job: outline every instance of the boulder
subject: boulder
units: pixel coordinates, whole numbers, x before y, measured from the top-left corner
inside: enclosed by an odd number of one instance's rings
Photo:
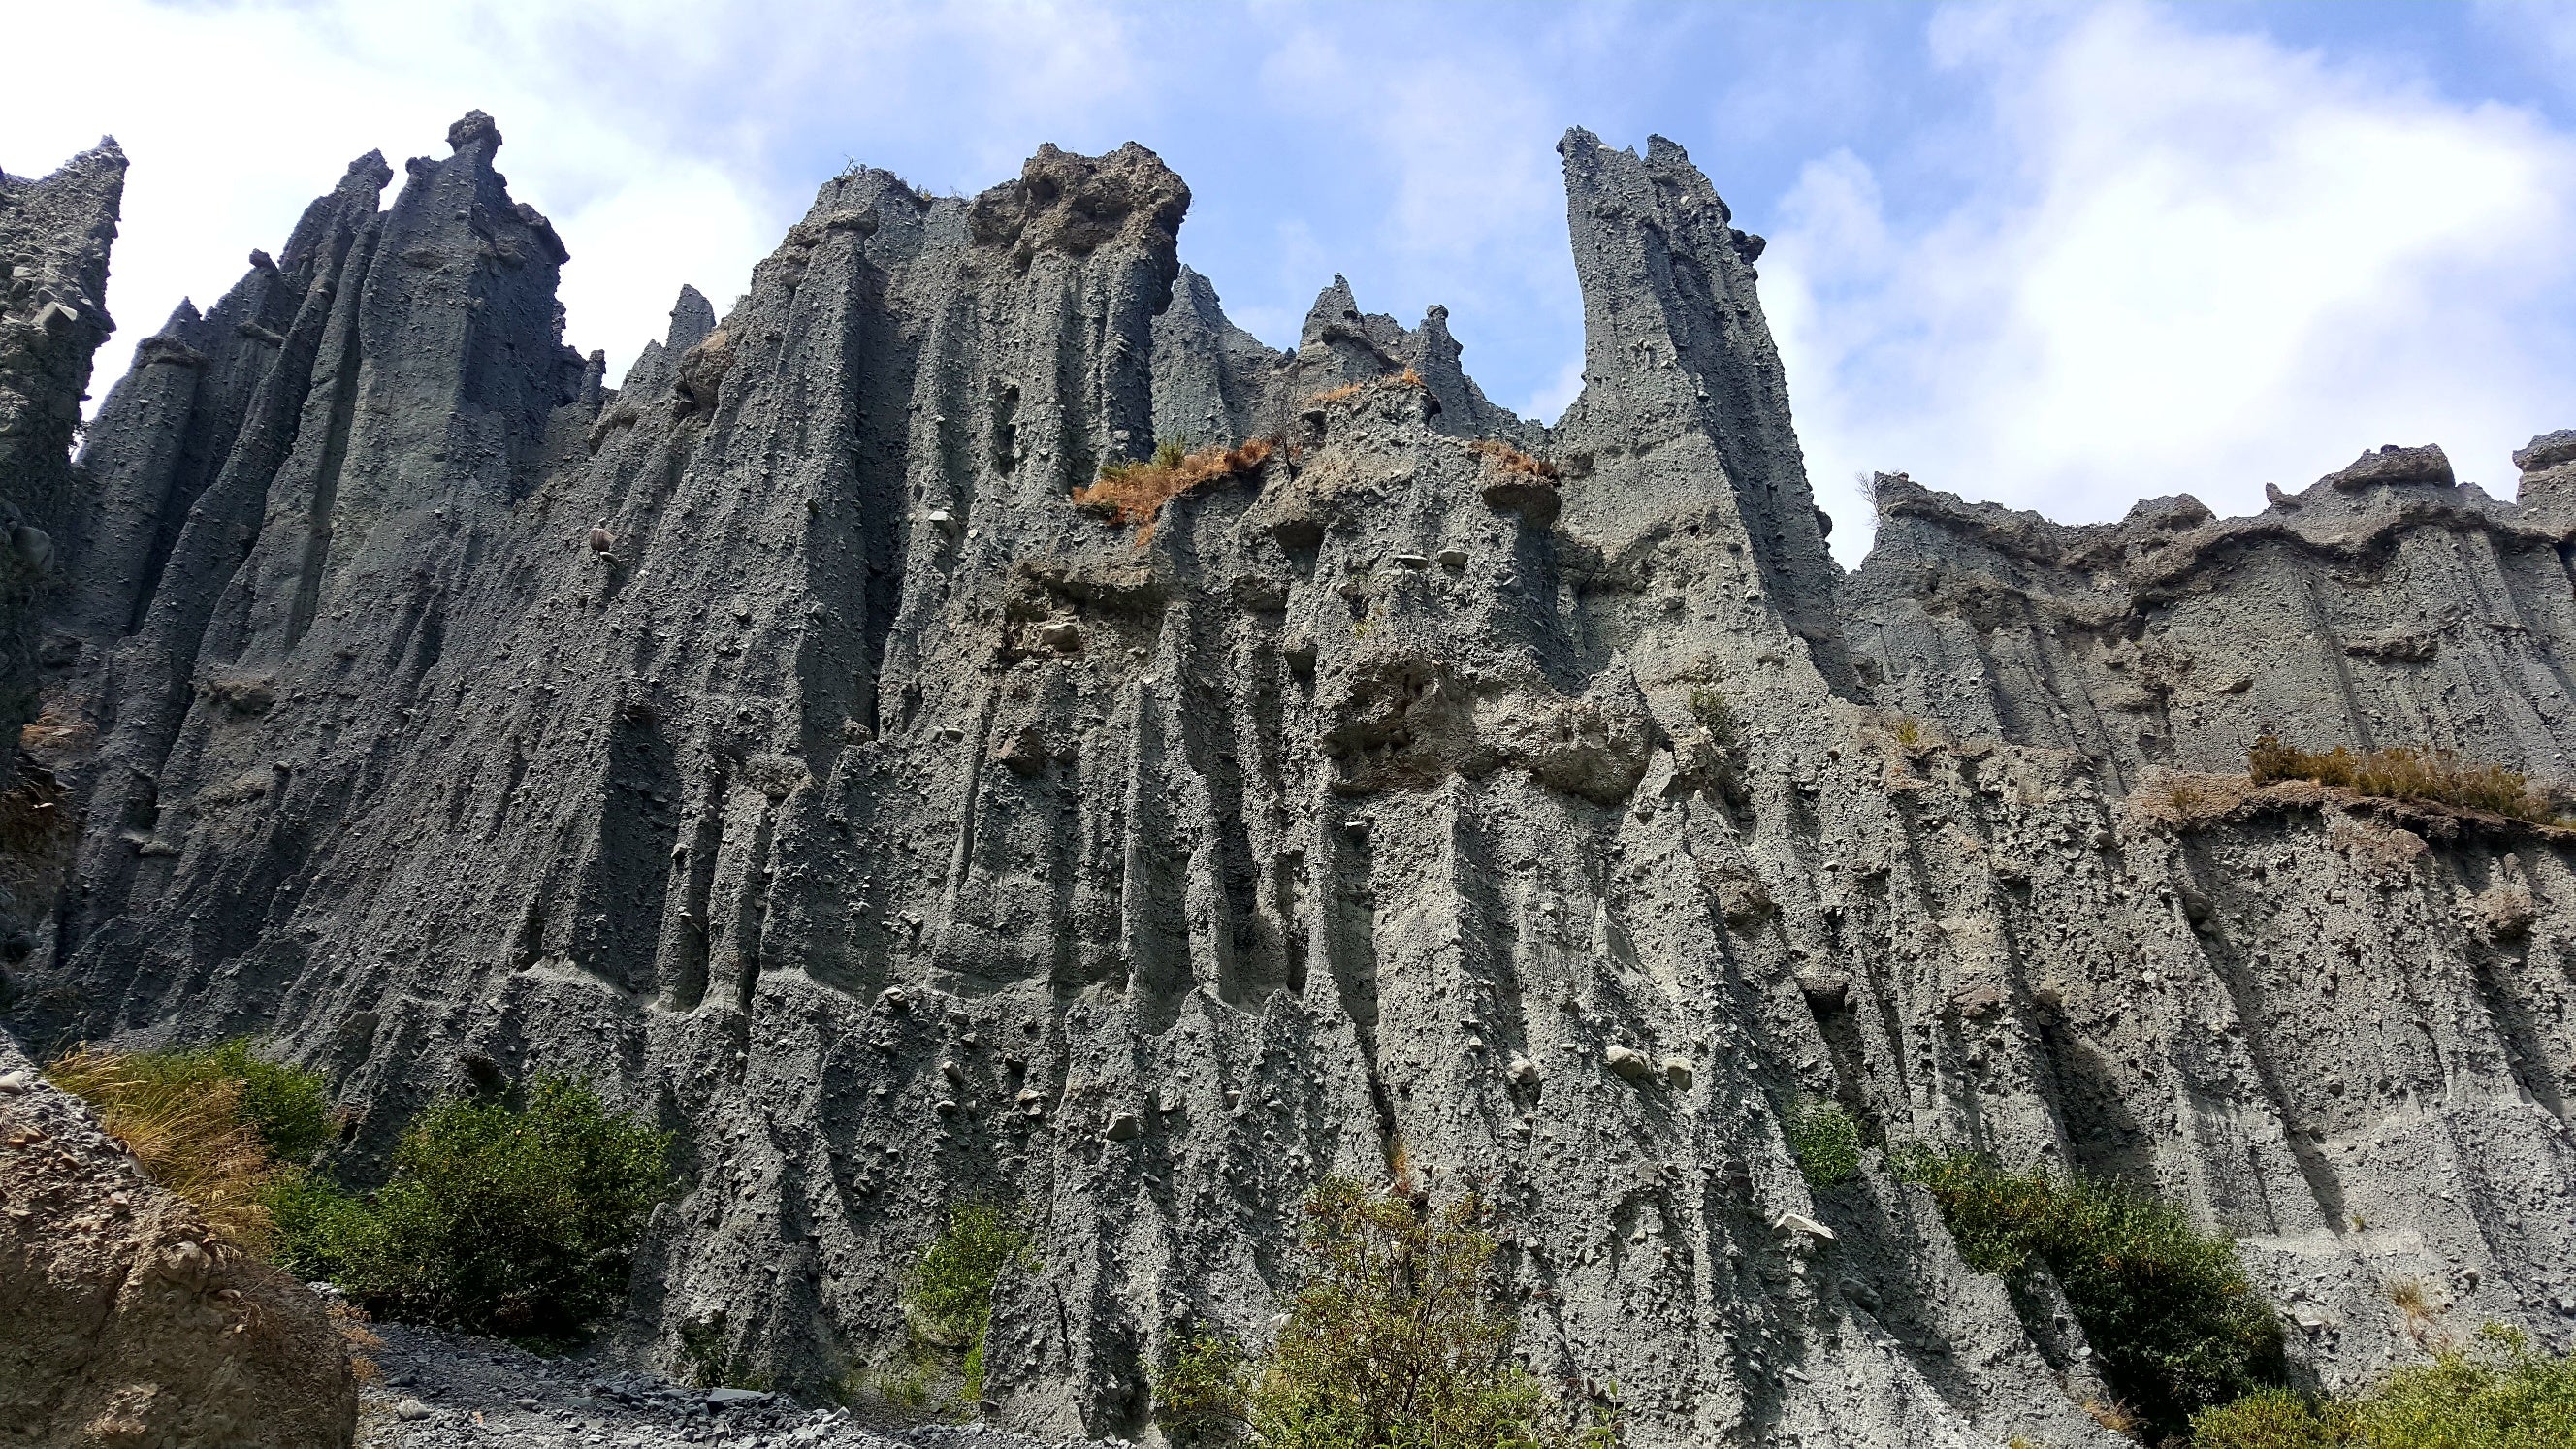
[[[0,1034],[0,1305],[0,1422],[31,1438],[8,1439],[12,1445],[259,1445],[266,1449],[321,1449],[352,1444],[358,1390],[345,1343],[320,1297],[214,1231],[191,1204],[153,1184],[83,1103],[42,1081],[10,1038]]]

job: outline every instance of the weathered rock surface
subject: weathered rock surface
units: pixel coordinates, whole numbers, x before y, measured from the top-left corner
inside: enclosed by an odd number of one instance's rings
[[[315,1449],[352,1442],[358,1394],[340,1333],[313,1292],[220,1239],[189,1204],[153,1184],[82,1103],[45,1083],[12,1039],[0,1033],[0,1305],[0,1421],[11,1443],[65,1449],[126,1445]]]
[[[102,302],[127,163],[111,139],[45,178],[27,179],[0,174],[0,969],[25,957],[34,945],[30,927],[58,889],[69,830],[56,780],[18,761],[19,732],[36,717],[40,680],[37,650],[49,587],[61,572],[63,538],[84,512],[71,480],[70,452],[96,349],[114,327]]]
[[[1186,188],[1148,151],[1038,155],[1019,179],[965,202],[859,168],[833,179],[722,319],[692,291],[617,389],[561,346],[552,290],[563,248],[492,170],[498,131],[472,116],[379,213],[371,156],[227,302],[164,333],[202,360],[182,380],[149,350],[104,408],[84,462],[95,491],[50,649],[54,706],[101,740],[55,757],[84,813],[77,882],[18,984],[35,1031],[271,1032],[361,1108],[370,1151],[460,1069],[578,1071],[681,1133],[689,1193],[656,1218],[619,1349],[670,1367],[685,1324],[794,1386],[899,1354],[898,1274],[960,1196],[1028,1203],[1043,1267],[1000,1285],[986,1390],[1002,1422],[1052,1437],[1146,1431],[1145,1371],[1193,1324],[1267,1335],[1300,1196],[1325,1171],[1379,1174],[1397,1142],[1436,1192],[1482,1180],[1514,1219],[1503,1263],[1535,1369],[1577,1395],[1618,1382],[1634,1442],[2101,1443],[2080,1332],[2024,1325],[2000,1283],[1967,1270],[1925,1199],[1884,1172],[1811,1193],[1781,1145],[1780,1116],[1799,1091],[1840,1098],[1879,1141],[1940,1140],[2148,1181],[2248,1242],[2308,1372],[2346,1383],[2414,1346],[2385,1285],[2414,1277],[2460,1322],[2502,1318],[2564,1344],[2576,1307],[2576,1152],[2568,1141],[2571,852],[2562,833],[2290,787],[2174,790],[2164,766],[2238,772],[2252,734],[2433,742],[2558,776],[2572,619],[2556,480],[2576,449],[2540,439],[2529,499],[2496,505],[2417,453],[2382,454],[2254,521],[2166,501],[2111,529],[2065,529],[1883,480],[1880,549],[1848,580],[1826,555],[1744,234],[1678,147],[1562,143],[1587,333],[1584,394],[1551,431],[1484,400],[1437,311],[1409,331],[1327,287],[1291,354],[1264,349],[1176,259]],[[1257,468],[1176,498],[1146,540],[1070,503],[1103,464],[1265,433],[1280,443]]]

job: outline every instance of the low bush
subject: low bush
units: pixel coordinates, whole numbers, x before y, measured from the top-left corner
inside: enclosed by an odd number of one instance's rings
[[[2197,1415],[2192,1422],[2192,1449],[2560,1449],[2576,1442],[2576,1359],[2537,1352],[2518,1330],[2490,1324],[2472,1345],[2445,1348],[2431,1364],[2402,1368],[2369,1392],[2346,1399],[2318,1399],[2275,1389]]]
[[[2449,750],[2390,747],[2357,754],[2342,745],[2325,752],[2302,751],[2266,734],[2249,750],[2249,773],[2254,781],[2306,780],[2382,798],[2436,803],[2546,824],[2558,822],[2553,805],[2519,773],[2496,765],[2464,763]]]
[[[2200,1231],[2182,1210],[2111,1179],[2010,1172],[1977,1154],[1913,1148],[1895,1155],[1899,1176],[1927,1187],[1970,1267],[2020,1281],[2042,1265],[2054,1276],[2094,1349],[2104,1381],[2139,1422],[2157,1436],[2183,1433],[2192,1415],[2281,1384],[2286,1366],[2279,1322],[2243,1269],[2233,1240]]]
[[[276,1229],[267,1198],[283,1174],[253,1109],[247,1081],[208,1068],[223,1047],[201,1052],[129,1053],[85,1048],[51,1062],[45,1073],[55,1085],[89,1102],[107,1131],[122,1141],[148,1176],[195,1206],[214,1230],[236,1245],[266,1255],[276,1246]],[[308,1086],[318,1097],[319,1079],[260,1062],[292,1082],[283,1096],[294,1100]],[[274,1107],[275,1091],[262,1094]]]
[[[1224,1440],[1238,1434],[1246,1422],[1251,1379],[1251,1360],[1239,1344],[1221,1334],[1204,1332],[1185,1337],[1175,1347],[1169,1359],[1149,1376],[1155,1423],[1177,1444]]]
[[[1190,452],[1180,443],[1163,443],[1149,462],[1104,465],[1094,483],[1074,490],[1072,501],[1079,507],[1102,514],[1120,526],[1143,524],[1136,541],[1140,545],[1148,541],[1164,504],[1202,484],[1255,472],[1275,449],[1272,439],[1256,438],[1235,449],[1217,446]]]
[[[1859,1124],[1844,1107],[1831,1100],[1802,1093],[1792,1101],[1783,1123],[1785,1140],[1794,1159],[1813,1190],[1822,1190],[1846,1179],[1858,1170],[1863,1139]]]
[[[1272,1351],[1255,1363],[1221,1340],[1192,1339],[1158,1379],[1157,1415],[1173,1415],[1196,1437],[1246,1431],[1265,1449],[1567,1449],[1615,1443],[1615,1427],[1600,1418],[1570,1416],[1510,1354],[1516,1321],[1494,1301],[1488,1277],[1496,1244],[1482,1200],[1472,1194],[1434,1210],[1401,1193],[1334,1176],[1317,1185],[1304,1206],[1300,1246],[1306,1269]]]
[[[394,1150],[392,1179],[367,1198],[355,1197],[312,1175],[283,1182],[271,1196],[288,1266],[307,1275],[327,1276],[376,1313],[486,1333],[557,1340],[576,1336],[624,1297],[633,1242],[654,1206],[668,1194],[668,1135],[607,1109],[584,1083],[542,1076],[527,1086],[524,1106],[449,1098],[436,1101],[405,1129]]]
[[[1015,1266],[1025,1271],[1036,1267],[1025,1225],[1014,1215],[990,1204],[970,1203],[953,1208],[947,1227],[927,1245],[904,1281],[903,1304],[907,1320],[917,1338],[929,1346],[964,1350],[961,1372],[968,1400],[981,1398],[984,1379],[984,1351],[990,1325],[993,1292],[1002,1272]]]
[[[1696,686],[1691,689],[1688,703],[1693,718],[1707,730],[1712,742],[1722,749],[1732,747],[1737,741],[1741,728],[1741,720],[1725,696],[1713,687]]]

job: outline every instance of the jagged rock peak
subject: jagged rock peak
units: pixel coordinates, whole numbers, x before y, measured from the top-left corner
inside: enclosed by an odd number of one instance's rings
[[[979,193],[970,208],[971,235],[978,244],[1008,250],[1023,267],[1037,251],[1054,250],[1078,259],[1120,240],[1139,245],[1165,269],[1165,286],[1177,272],[1177,233],[1192,198],[1188,186],[1152,151],[1131,141],[1103,157],[1085,157],[1045,143],[1024,165],[1020,178]]]
[[[494,118],[479,108],[470,110],[448,128],[446,139],[452,150],[461,152],[468,146],[483,145],[487,156],[501,146],[503,138]]]

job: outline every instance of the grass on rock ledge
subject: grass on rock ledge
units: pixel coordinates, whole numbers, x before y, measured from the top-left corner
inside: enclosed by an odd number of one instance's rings
[[[122,1141],[149,1178],[196,1206],[210,1227],[241,1248],[268,1257],[279,1247],[271,1200],[281,1186],[302,1174],[300,1166],[335,1135],[328,1094],[320,1076],[257,1057],[243,1039],[201,1048],[139,1053],[85,1047],[57,1059],[45,1069],[54,1085],[89,1102],[107,1131]]]
[[[2257,785],[2286,780],[2306,780],[2380,798],[2447,805],[2547,825],[2563,823],[2551,800],[2530,786],[2523,774],[2496,765],[2467,763],[2448,750],[2390,747],[2357,754],[2342,745],[2325,752],[2306,751],[2266,734],[2249,750],[2249,775]]]
[[[1269,438],[1256,438],[1236,448],[1217,446],[1190,452],[1183,443],[1165,442],[1148,462],[1104,465],[1093,484],[1075,489],[1071,499],[1077,507],[1103,515],[1119,526],[1142,525],[1134,540],[1139,547],[1149,542],[1162,509],[1170,500],[1204,484],[1256,472],[1276,447]]]

